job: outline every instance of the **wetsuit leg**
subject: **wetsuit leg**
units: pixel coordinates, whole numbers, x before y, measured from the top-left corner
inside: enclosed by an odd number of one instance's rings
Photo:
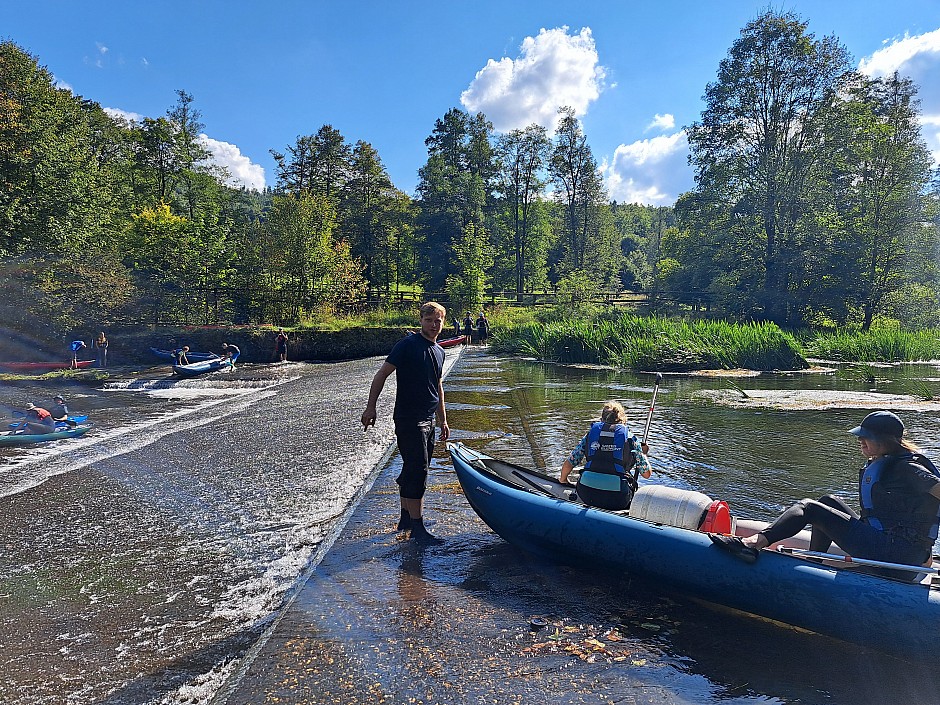
[[[818,501],[804,498],[790,507],[768,527],[760,532],[771,544],[793,536],[803,529],[808,524],[812,524],[816,532],[820,532],[820,542],[824,541],[822,534],[841,545],[840,539],[844,539],[848,536],[851,523],[859,521],[855,516]]]
[[[811,533],[810,550],[820,552],[829,552],[834,538],[827,534],[822,526],[814,523],[811,528]],[[827,495],[818,499],[818,503],[831,507],[839,512],[855,519],[859,519],[858,514],[842,500],[833,495]]]

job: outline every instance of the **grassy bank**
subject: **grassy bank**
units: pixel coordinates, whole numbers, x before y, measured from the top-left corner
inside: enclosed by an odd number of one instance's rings
[[[694,321],[623,314],[616,317],[593,320],[566,320],[544,323],[531,323],[504,330],[495,329],[492,347],[496,351],[567,363],[594,363],[641,370],[681,371],[744,368],[763,370],[808,368],[797,339],[771,323],[734,324],[721,321]]]
[[[902,362],[936,360],[940,359],[940,329],[930,329],[912,332],[888,328],[880,328],[863,333],[858,331],[840,331],[833,333],[818,333],[807,339],[804,344],[804,354],[808,357],[814,357],[830,360],[860,362]]]

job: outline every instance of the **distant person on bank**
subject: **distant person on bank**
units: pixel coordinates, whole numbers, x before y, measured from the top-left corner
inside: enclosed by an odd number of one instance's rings
[[[280,362],[284,362],[287,360],[288,348],[288,339],[287,335],[283,329],[280,329],[275,341],[275,356]]]
[[[180,366],[189,364],[187,354],[190,350],[189,346],[184,346],[178,349],[173,352],[176,358],[176,364]]]
[[[472,343],[473,323],[470,312],[466,312],[463,322],[463,334],[467,336],[466,343]]]
[[[223,353],[223,357],[228,359],[230,361],[233,368],[236,360],[240,355],[240,349],[235,345],[228,342],[223,342],[222,347]]]
[[[485,316],[484,312],[481,311],[477,319],[476,324],[479,343],[485,343],[488,337],[489,329],[489,323]]]
[[[397,385],[393,416],[397,441],[402,460],[402,470],[396,481],[400,488],[401,514],[397,530],[411,530],[411,538],[421,544],[441,543],[440,539],[429,533],[424,523],[423,510],[423,499],[426,492],[428,471],[435,444],[435,416],[440,428],[440,441],[445,442],[449,436],[442,383],[444,351],[436,342],[446,319],[446,308],[435,302],[427,302],[420,307],[421,333],[410,335],[396,344],[373,378],[366,407],[361,417],[364,430],[375,425],[377,416],[376,405],[387,379],[392,373],[396,373]]]
[[[87,347],[84,341],[80,340],[76,340],[71,342],[69,347],[71,352],[71,360],[70,369],[78,369],[78,352]]]
[[[107,367],[107,355],[108,341],[103,330],[93,342],[93,348],[96,354],[96,366],[99,368],[103,368]]]

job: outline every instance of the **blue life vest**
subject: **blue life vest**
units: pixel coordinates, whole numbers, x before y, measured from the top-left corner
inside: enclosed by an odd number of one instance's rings
[[[940,525],[940,504],[935,512],[931,513],[924,507],[922,511],[911,511],[910,504],[912,499],[910,495],[897,497],[880,489],[879,485],[885,473],[897,463],[912,462],[923,467],[940,480],[940,472],[929,459],[919,454],[903,453],[895,455],[885,455],[869,462],[860,472],[859,485],[860,502],[863,519],[870,525],[882,531],[889,531],[898,527],[903,527],[908,535],[915,534],[920,537],[929,538],[931,546],[937,538]],[[924,495],[924,500],[933,500],[932,495]],[[922,530],[927,527],[926,537]]]
[[[584,470],[601,473],[624,476],[626,472],[624,458],[624,452],[627,446],[628,432],[627,426],[622,424],[607,424],[603,422],[594,422],[589,430],[586,451],[586,459]]]

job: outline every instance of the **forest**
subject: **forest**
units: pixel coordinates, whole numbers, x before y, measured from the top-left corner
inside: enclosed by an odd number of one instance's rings
[[[579,303],[627,290],[645,293],[651,306],[737,321],[769,321],[787,328],[852,326],[864,331],[883,318],[912,331],[940,323],[938,264],[940,177],[920,131],[917,86],[901,75],[873,79],[854,70],[848,52],[835,37],[816,38],[794,14],[767,11],[744,26],[704,91],[701,119],[686,127],[696,186],[669,208],[612,202],[605,191],[603,173],[574,110],[560,105],[554,131],[535,125],[501,135],[483,115],[450,108],[430,127],[415,195],[397,190],[372,144],[343,135],[331,125],[299,126],[295,143],[272,147],[277,183],[262,193],[234,187],[198,137],[205,131],[196,98],[181,88],[165,115],[136,122],[110,116],[100,105],[59,87],[41,61],[9,40],[0,44],[0,308],[8,326],[22,330],[40,326],[60,335],[81,326],[145,323],[306,324],[322,316],[429,294],[467,311],[487,301],[527,302],[534,293],[551,292],[566,310],[577,311]]]

